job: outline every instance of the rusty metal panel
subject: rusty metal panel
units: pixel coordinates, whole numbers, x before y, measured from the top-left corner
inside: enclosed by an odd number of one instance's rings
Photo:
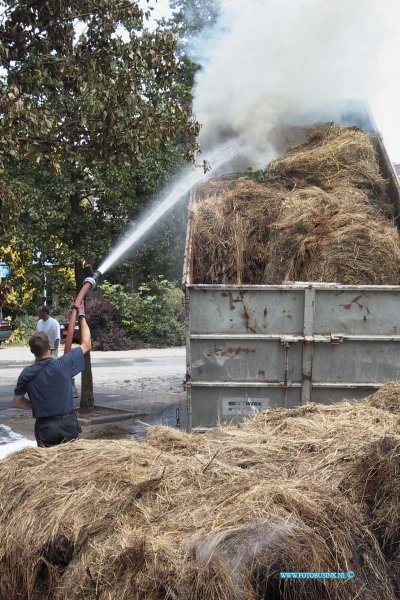
[[[379,388],[386,381],[400,378],[400,344],[396,342],[383,342],[370,340],[368,341],[344,341],[338,345],[314,343],[314,348],[312,378],[313,385],[320,382],[329,383],[351,382],[358,385],[373,383],[377,383]],[[318,401],[318,392],[313,389],[312,398]]]
[[[333,332],[339,332],[355,335],[400,335],[400,321],[398,315],[398,310],[400,299],[400,288],[393,286],[337,286],[333,289],[316,289],[315,321],[314,328],[315,334],[327,334]]]
[[[221,285],[219,286],[192,286],[190,293],[191,334],[206,334],[224,333],[235,334],[266,334],[270,333],[291,334],[303,334],[304,306],[304,291],[295,287],[275,286],[258,286],[238,287]]]
[[[249,339],[237,341],[233,339],[216,341],[205,339],[195,340],[191,339],[191,381],[215,381],[270,382],[285,382],[285,347],[276,340]],[[292,344],[289,350],[289,363],[287,375],[288,381],[300,381],[302,370],[302,344]]]

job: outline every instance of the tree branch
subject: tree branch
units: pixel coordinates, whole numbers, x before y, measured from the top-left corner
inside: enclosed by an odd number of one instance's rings
[[[93,11],[76,15],[70,17],[66,17],[58,20],[59,24],[61,22],[69,21],[86,17],[96,14],[100,10],[93,10]],[[131,7],[138,5],[140,0],[135,0],[134,2],[130,2],[127,4],[120,6],[118,6],[114,9],[117,11],[124,10]]]

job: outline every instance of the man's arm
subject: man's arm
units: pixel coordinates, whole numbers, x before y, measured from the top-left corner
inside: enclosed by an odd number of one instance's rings
[[[30,400],[23,395],[14,395],[12,401],[12,407],[27,410],[32,410],[32,404]]]
[[[84,314],[79,315],[79,320],[81,337],[81,341],[80,345],[82,349],[83,355],[90,351],[91,347],[91,333]]]
[[[60,330],[60,326],[59,322],[55,319],[56,331],[55,337],[54,350],[57,351],[59,347],[61,334]]]

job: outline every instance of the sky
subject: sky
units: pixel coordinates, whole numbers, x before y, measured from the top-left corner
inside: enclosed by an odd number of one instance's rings
[[[281,0],[222,0],[222,16],[215,28],[200,35],[193,47],[193,53],[201,55],[202,68],[197,75],[193,111],[203,126],[200,138],[203,148],[217,144],[227,135],[244,135],[259,156],[274,158],[270,135],[273,127],[286,120],[295,123],[306,114],[317,117],[320,110],[332,100],[353,98],[366,100],[392,161],[400,163],[400,2],[396,0]]]

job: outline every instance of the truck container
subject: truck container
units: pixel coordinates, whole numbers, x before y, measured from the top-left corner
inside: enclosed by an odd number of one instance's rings
[[[378,390],[386,381],[400,379],[400,286],[386,285],[342,285],[331,282],[318,283],[298,282],[276,285],[234,285],[193,283],[193,234],[191,204],[196,201],[196,188],[190,199],[183,281],[186,315],[186,339],[187,365],[186,386],[188,410],[187,431],[236,422],[259,411],[275,407],[292,407],[312,402],[327,404],[343,400],[358,400]],[[388,182],[388,195],[396,214],[400,215],[400,190],[398,181],[383,142],[366,107],[361,119],[363,129],[369,133],[376,148],[381,171]],[[360,125],[360,110],[358,106],[357,117],[351,114],[345,124]]]

